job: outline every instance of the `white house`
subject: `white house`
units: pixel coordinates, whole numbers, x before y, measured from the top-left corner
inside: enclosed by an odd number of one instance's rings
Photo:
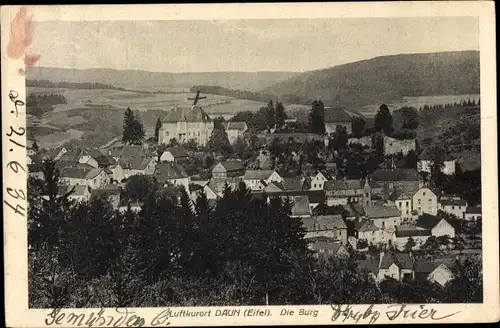
[[[273,170],[250,170],[246,169],[244,174],[243,181],[249,189],[254,190],[263,190],[262,188],[264,185],[260,182],[264,181],[266,185],[274,181],[278,182],[282,182],[283,180],[278,173]]]
[[[467,206],[467,202],[457,197],[451,196],[453,197],[445,196],[444,196],[439,199],[438,209],[450,214],[454,215],[458,218],[460,219],[464,218],[464,213],[466,212]]]
[[[445,219],[440,217],[424,213],[424,214],[420,216],[416,222],[416,226],[429,230],[432,236],[438,237],[443,236],[448,236],[451,238],[455,238],[455,227],[449,222]]]
[[[482,209],[480,205],[472,207],[467,207],[466,211],[464,214],[464,219],[468,221],[475,221],[482,218]]]
[[[312,177],[311,182],[311,190],[323,190],[325,182],[333,180],[332,176],[327,173],[328,172],[322,171],[318,171],[317,174]]]
[[[120,183],[126,178],[125,173],[125,172],[122,167],[117,161],[116,163],[110,166],[109,169],[111,172],[112,179],[118,183]]]
[[[176,186],[183,186],[188,193],[190,193],[189,188],[190,179],[189,177],[181,166],[174,163],[164,162],[166,163],[161,163],[157,165],[156,169],[154,174],[160,184],[164,185],[169,184]]]
[[[90,169],[78,167],[68,167],[61,170],[60,176],[61,182],[70,185],[74,186],[79,185],[84,185],[88,186],[92,188],[99,188],[105,186],[110,183],[111,179],[104,169],[100,168],[92,168]]]
[[[431,173],[431,168],[433,164],[433,160],[430,148],[423,151],[420,155],[417,164],[417,168],[419,172],[424,172]],[[442,166],[441,171],[446,175],[451,175],[455,174],[455,169],[456,159],[446,153],[444,155],[443,168]]]
[[[228,121],[230,122],[225,122],[223,123],[223,127],[224,127],[228,136],[228,139],[231,144],[234,144],[238,138],[243,138],[244,134],[248,129],[247,123],[242,121],[240,122],[236,122]]]
[[[345,245],[347,244],[347,227],[341,216],[342,215],[322,215],[317,217],[303,218],[302,221],[303,225],[306,231],[304,238],[307,239],[322,237],[326,237]]]
[[[427,240],[431,235],[431,231],[425,228],[412,225],[403,225],[399,226],[396,226],[396,229],[393,234],[392,241],[392,245],[401,251],[404,250],[409,238],[413,239],[415,243],[413,250],[418,250]]]
[[[437,193],[430,188],[425,186],[419,189],[412,197],[412,209],[420,215],[424,213],[433,214],[431,215],[436,215],[438,210],[438,202]]]
[[[329,136],[335,133],[340,126],[346,129],[347,134],[352,134],[352,121],[351,117],[344,109],[339,107],[335,108],[329,107],[324,107],[324,116],[325,134]]]
[[[78,186],[74,186],[73,192],[68,196],[68,199],[79,201],[87,201],[90,199],[91,195],[91,190],[89,186],[85,185],[76,185]],[[69,188],[73,188],[71,185]]]
[[[433,283],[438,283],[441,287],[445,287],[448,282],[454,278],[452,271],[449,266],[444,263],[440,261],[428,260],[416,260],[414,267],[416,277],[420,277],[421,279],[425,279]]]
[[[155,171],[158,162],[156,156],[145,156],[137,155],[139,156],[126,157],[122,157],[119,159],[119,163],[122,168],[124,173],[125,179],[127,179],[131,176],[136,175],[153,175]]]
[[[412,214],[412,200],[410,196],[408,196],[405,192],[397,190],[398,191],[394,191],[389,197],[388,200],[397,207],[401,214],[401,219],[402,217],[404,222],[405,221],[410,218],[411,218]]]
[[[397,206],[388,204],[379,205],[375,203],[373,206],[365,207],[364,210],[367,218],[373,221],[375,225],[384,230],[388,230],[392,233],[395,229],[395,227],[401,224],[401,214]]]
[[[382,252],[380,253],[378,270],[377,281],[381,281],[388,277],[404,282],[408,282],[414,279],[415,275],[414,268],[414,264],[415,260],[411,253],[404,253]]]
[[[160,162],[179,162],[185,160],[187,160],[189,157],[188,153],[181,147],[172,147],[170,148],[165,150],[160,157]]]
[[[360,240],[365,240],[368,244],[379,245],[387,245],[391,239],[391,231],[384,230],[377,226],[372,220],[366,219],[361,219],[355,226],[355,236],[357,239],[357,246]]]

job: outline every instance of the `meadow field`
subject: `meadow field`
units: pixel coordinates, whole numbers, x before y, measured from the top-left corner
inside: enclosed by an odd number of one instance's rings
[[[176,106],[185,107],[191,106],[193,100],[188,100],[194,94],[190,93],[153,94],[148,93],[107,89],[76,89],[28,87],[28,94],[61,94],[67,99],[67,104],[55,105],[53,111],[49,112],[38,118],[32,116],[28,116],[29,137],[36,139],[42,148],[55,148],[61,146],[72,139],[81,139],[82,144],[93,147],[101,145],[121,134],[124,110],[129,107],[138,113],[149,135],[153,131],[157,119],[163,117],[167,111]],[[266,104],[262,102],[233,98],[210,94],[198,102],[211,117],[223,116],[227,119],[237,112],[244,111],[256,111]]]

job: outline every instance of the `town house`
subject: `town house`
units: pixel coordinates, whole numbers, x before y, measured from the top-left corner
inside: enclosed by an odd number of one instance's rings
[[[370,202],[370,191],[369,184],[361,180],[355,179],[351,180],[343,179],[342,180],[330,181],[326,181],[324,184],[324,189],[326,193],[327,201],[327,206],[345,205],[351,202],[361,202],[365,204]]]
[[[249,189],[254,190],[262,190],[270,183],[274,181],[277,182],[282,182],[283,178],[274,170],[249,170],[247,169],[244,174],[243,181]]]
[[[181,166],[175,163],[171,162],[165,162],[157,165],[154,175],[159,183],[164,186],[168,186],[170,184],[174,186],[183,186],[188,194],[190,193],[189,189],[190,179]]]
[[[229,178],[243,179],[245,172],[245,168],[242,162],[238,160],[229,160],[227,161],[221,162],[214,166],[212,170],[212,178],[215,179],[231,179]]]
[[[454,277],[452,270],[453,265],[450,265],[450,263],[445,263],[441,260],[433,260],[435,259],[428,260],[422,259],[424,260],[416,260],[414,265],[415,277],[418,280],[426,280],[432,283],[435,283],[442,287],[445,287],[447,283],[453,279]]]
[[[104,186],[110,183],[110,178],[108,174],[101,168],[92,168],[72,167],[68,167],[61,170],[60,177],[61,182],[71,186],[80,185],[84,185],[88,186],[92,188],[99,188]]]
[[[351,117],[344,109],[339,107],[335,108],[329,107],[324,107],[324,113],[325,135],[330,136],[337,131],[338,127],[342,127],[346,129],[347,134],[352,134],[352,121]]]
[[[331,181],[335,179],[329,174],[325,171],[318,171],[312,178],[310,184],[311,182],[311,188],[309,189],[316,190],[322,190],[324,189],[324,185],[326,181]]]
[[[381,205],[379,204],[375,204],[371,206],[364,208],[366,218],[371,220],[381,229],[390,231],[391,233],[395,230],[395,226],[400,225],[401,223],[401,215],[399,210],[396,205],[386,204]]]
[[[481,205],[477,205],[479,206],[475,206],[471,207],[472,206],[467,207],[466,211],[464,214],[464,219],[468,221],[476,221],[482,218],[482,210]]]
[[[431,150],[427,147],[419,156],[419,160],[417,163],[417,168],[419,172],[424,172],[431,173],[431,168],[433,164],[433,160]],[[446,175],[451,175],[455,174],[455,169],[456,159],[446,152],[445,152],[443,161],[443,165],[441,169],[442,173]]]
[[[314,217],[302,219],[303,225],[306,231],[305,239],[324,237],[337,241],[345,245],[347,244],[347,227],[344,221],[340,215],[323,215]]]
[[[412,209],[419,215],[426,213],[436,215],[438,210],[438,204],[437,197],[438,193],[431,188],[426,186],[424,186],[415,193],[412,198]]]
[[[430,231],[432,236],[438,237],[443,236],[448,236],[451,238],[455,238],[455,227],[448,221],[444,218],[437,216],[424,213],[418,219],[416,223],[417,226],[426,229]]]
[[[460,197],[456,196],[441,196],[439,200],[438,209],[450,214],[454,215],[458,218],[460,219],[464,218],[464,213],[466,212],[467,206],[467,202],[464,200],[460,199]]]
[[[375,171],[372,175],[372,181],[376,182],[382,185],[385,198],[387,197],[396,190],[404,191],[408,195],[413,195],[420,187],[420,179],[416,170],[412,169],[396,168],[390,169],[379,169]]]
[[[247,123],[245,122],[236,122],[228,121],[230,122],[225,122],[222,124],[227,133],[228,139],[231,144],[234,144],[238,138],[243,138],[244,134],[248,129]]]
[[[431,235],[431,231],[428,229],[414,225],[401,225],[396,227],[396,229],[393,234],[392,239],[392,245],[401,251],[405,250],[405,246],[406,246],[410,237],[414,240],[415,243],[414,250],[418,250],[427,240]]]
[[[114,209],[118,208],[121,201],[121,187],[115,184],[110,184],[100,188],[96,189],[92,189],[91,193],[92,197],[101,197],[104,199],[108,200]]]
[[[379,262],[377,279],[379,282],[387,278],[392,278],[398,281],[403,282],[408,282],[412,281],[415,277],[414,266],[415,260],[412,254],[410,253],[381,252],[379,258]]]
[[[403,222],[407,221],[412,215],[412,208],[411,204],[412,202],[411,198],[407,194],[402,191],[398,190],[396,190],[389,196],[388,200],[390,204],[394,204],[397,207],[401,214],[401,218],[403,219]]]
[[[173,162],[180,163],[185,161],[189,159],[189,155],[188,154],[183,147],[172,147],[167,149],[161,154],[160,158],[160,162]]]

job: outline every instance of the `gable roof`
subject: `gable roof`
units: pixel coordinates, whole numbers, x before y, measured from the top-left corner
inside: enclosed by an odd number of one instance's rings
[[[350,190],[363,189],[363,185],[360,180],[356,179],[352,179],[350,180],[344,180],[326,181],[324,185],[324,189],[327,190]]]
[[[248,170],[248,168],[245,172],[243,180],[265,180],[269,178],[273,173],[275,171],[271,170]]]
[[[66,167],[61,170],[60,175],[61,177],[66,178],[71,178],[82,179],[86,178],[86,176],[89,170],[84,168],[70,167]]]
[[[414,261],[410,256],[408,253],[401,253],[387,252],[382,255],[382,258],[380,264],[380,268],[384,269],[388,269],[392,264],[396,264],[399,268],[404,269],[412,269],[413,267]]]
[[[85,185],[76,185],[78,186],[74,186],[74,189],[71,195],[72,196],[83,196],[86,194],[84,193],[89,193],[91,192],[90,187],[89,187]],[[68,190],[69,192],[69,189]]]
[[[351,117],[343,108],[339,107],[334,108],[330,107],[325,107],[324,110],[324,122],[327,123],[350,123],[351,121]]]
[[[373,173],[372,178],[375,181],[419,181],[419,177],[417,171],[413,169],[400,168],[392,169],[378,169]]]
[[[430,230],[428,229],[416,226],[406,225],[402,225],[400,226],[396,226],[395,229],[395,233],[396,237],[404,237],[423,236],[430,236],[431,234]]]
[[[401,200],[409,200],[410,198],[404,192],[400,190],[397,190],[392,193],[391,194],[388,199],[392,201]]]
[[[418,156],[419,158],[419,160],[433,160],[432,148],[429,147],[429,148],[424,149],[422,153]],[[444,153],[444,161],[451,161],[456,160],[450,154],[443,149],[442,150]]]
[[[478,206],[470,206],[472,207],[467,207],[466,212],[468,214],[482,214],[482,208]]]
[[[230,121],[228,122],[224,122],[222,123],[223,127],[227,130],[240,130],[242,131],[247,130],[247,126],[246,122],[242,121]]]
[[[161,163],[157,165],[157,166],[154,173],[155,176],[161,184],[165,184],[168,180],[177,179],[187,178],[188,176],[184,171],[184,169],[180,166],[174,163]]]
[[[171,109],[166,116],[162,121],[164,123],[175,123],[184,121],[187,122],[207,122],[211,121],[210,116],[199,106],[192,106],[191,108],[181,107],[176,107]]]
[[[308,240],[311,248],[313,251],[317,251],[320,249],[322,249],[330,251],[333,255],[337,254],[339,250],[343,247],[344,247],[341,242],[335,240],[330,238],[312,238]]]
[[[92,195],[101,195],[107,197],[114,195],[120,195],[121,191],[121,187],[118,185],[114,184],[110,184],[100,188],[98,188],[92,189]]]
[[[176,146],[178,147],[172,147],[165,150],[165,152],[169,152],[174,158],[182,158],[187,157],[189,156],[185,149],[182,147]]]
[[[452,225],[446,219],[433,215],[427,213],[423,213],[423,214],[419,216],[416,222],[416,226],[431,230],[432,229],[442,220],[445,220],[448,224]]]
[[[95,159],[97,162],[99,166],[109,166],[116,163],[116,162],[114,158],[108,155],[101,152],[100,150],[96,149],[90,149],[86,150],[83,150],[81,154],[82,155],[88,155]]]
[[[220,163],[228,172],[235,171],[244,170],[245,168],[242,162],[237,160],[228,160]]]
[[[302,223],[306,231],[310,232],[315,231],[333,230],[340,229],[348,229],[344,221],[340,215],[323,215],[315,217],[307,218],[303,218]]]
[[[398,210],[397,206],[393,205],[383,204],[385,205],[379,205],[375,204],[372,206],[368,206],[364,209],[367,217],[377,219],[375,218],[380,218],[397,217],[401,215],[400,211]]]
[[[355,227],[355,230],[359,232],[368,231],[375,231],[380,230],[380,228],[374,224],[372,220],[367,219],[363,219],[358,222]]]
[[[428,274],[432,273],[438,266],[442,264],[441,262],[432,261],[428,260],[416,260],[414,264],[414,269],[415,273],[419,273]]]
[[[127,169],[144,170],[149,164],[153,159],[152,157],[147,157],[143,155],[137,155],[133,156],[122,156],[119,160],[118,162],[122,168]]]
[[[458,199],[442,199],[438,202],[442,205],[445,206],[466,206],[467,204],[468,203],[464,200]]]
[[[302,190],[303,185],[302,184],[302,183],[298,177],[285,177],[281,183],[284,188],[285,191]]]
[[[310,210],[309,199],[307,196],[294,196],[293,199],[292,214],[293,216],[297,216],[310,215],[311,214]]]

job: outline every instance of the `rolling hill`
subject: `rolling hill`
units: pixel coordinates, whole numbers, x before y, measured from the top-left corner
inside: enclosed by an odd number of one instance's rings
[[[227,88],[252,91],[256,91],[287,79],[300,73],[288,72],[210,72],[188,73],[176,73],[154,72],[135,70],[93,69],[73,69],[49,67],[31,67],[27,69],[27,78],[31,80],[48,80],[52,82],[85,83],[100,83],[115,86],[113,87],[144,91],[185,91],[195,85],[215,85]]]
[[[354,108],[380,102],[388,102],[401,99],[406,96],[423,96],[469,94],[479,94],[480,81],[479,76],[479,51],[459,51],[457,52],[447,52],[382,56],[371,59],[341,65],[325,69],[312,71],[300,74],[261,90],[262,93],[274,95],[281,98],[295,97],[300,98],[302,102],[309,103],[315,99],[322,99],[325,104],[331,106],[344,106],[350,108]]]

